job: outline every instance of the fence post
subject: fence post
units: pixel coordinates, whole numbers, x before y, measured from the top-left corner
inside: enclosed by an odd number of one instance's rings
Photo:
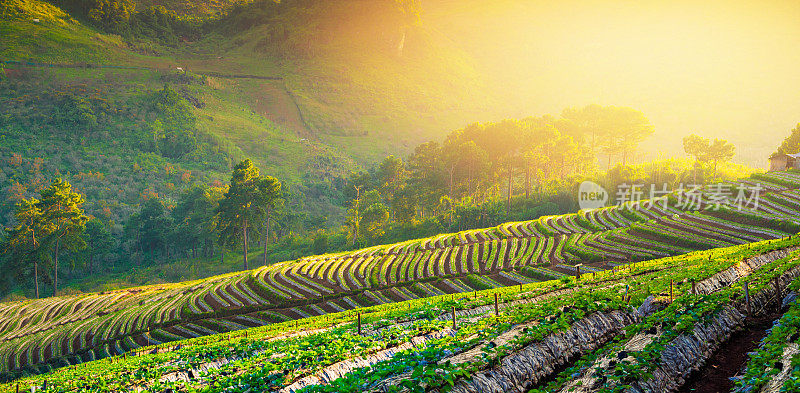
[[[749,283],[745,282],[743,285],[745,293],[745,298],[746,306],[747,316],[751,316],[751,308],[749,292]]]
[[[580,280],[581,273],[580,269],[580,265],[576,265],[577,272],[576,275],[576,281]]]
[[[494,293],[495,307],[495,315],[498,316],[499,316],[499,306],[498,297],[498,293]]]
[[[357,316],[358,334],[359,335],[361,335],[362,330],[361,313],[359,312]]]
[[[452,306],[451,313],[452,311],[452,324],[453,330],[455,330],[457,329],[457,325],[456,316],[455,306]]]
[[[692,293],[693,295],[697,295],[698,294],[697,292],[696,285],[696,281],[693,279],[691,283],[692,285]]]
[[[670,302],[672,302],[674,297],[674,289],[673,291],[674,285],[674,279],[671,279],[670,286]]]

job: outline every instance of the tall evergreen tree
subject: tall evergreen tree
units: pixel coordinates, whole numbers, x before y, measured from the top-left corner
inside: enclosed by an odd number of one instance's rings
[[[727,141],[720,139],[716,139],[709,144],[707,155],[708,159],[713,162],[713,176],[716,178],[718,162],[726,162],[735,156],[735,146]]]
[[[84,213],[82,206],[84,202],[83,196],[72,191],[71,184],[59,178],[41,192],[41,200],[39,204],[46,233],[44,245],[54,256],[53,278],[54,296],[57,296],[58,284],[58,264],[60,252],[65,249],[73,251],[87,247],[82,235],[85,230],[88,218]]]
[[[13,269],[18,276],[27,275],[22,272],[29,270],[28,263],[33,264],[34,289],[36,298],[40,298],[39,283],[39,270],[41,255],[41,239],[47,236],[42,219],[42,213],[39,205],[39,201],[34,198],[24,199],[17,204],[14,215],[17,223],[15,227],[10,229],[3,248],[3,253],[9,256],[9,260],[14,264]]]
[[[220,244],[228,247],[243,246],[244,270],[249,269],[248,258],[248,234],[259,234],[260,225],[264,222],[269,206],[278,196],[280,189],[280,183],[273,177],[267,176],[261,177],[258,168],[254,166],[250,159],[246,159],[235,166],[232,175],[230,187],[220,202],[217,211],[217,227]]]

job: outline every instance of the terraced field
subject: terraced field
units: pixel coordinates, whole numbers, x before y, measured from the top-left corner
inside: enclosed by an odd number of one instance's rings
[[[547,288],[571,282],[569,277],[583,272],[604,278],[604,270],[635,262],[638,270],[644,261],[674,256],[711,248],[726,247],[779,238],[800,232],[800,173],[784,172],[762,175],[730,185],[760,183],[764,189],[757,204],[740,211],[728,209],[694,211],[682,210],[674,196],[665,205],[645,202],[514,223],[395,244],[378,246],[352,252],[309,257],[195,282],[151,286],[111,292],[0,304],[0,367],[7,379],[138,351],[143,348],[184,339],[204,340],[205,336],[263,326],[261,332],[292,326],[292,320],[303,320],[306,326],[337,318],[352,319],[351,310],[367,307],[377,310],[396,310],[397,303],[427,305],[432,297],[457,295],[463,299],[478,290],[510,291],[514,288]],[[713,204],[711,192],[701,198],[707,204]],[[563,283],[534,283],[561,278]]]
[[[789,308],[758,353],[753,354],[739,383],[741,388],[769,385],[793,386],[792,371],[775,363],[776,359],[796,359],[797,314],[796,291],[800,285],[800,237],[796,236],[645,261],[614,269],[558,280],[385,304],[249,329],[142,348],[137,356],[122,356],[86,363],[0,385],[0,393],[39,386],[45,392],[87,391],[100,392],[394,392],[558,392],[677,391],[717,348],[724,347],[730,334],[744,326],[746,320],[785,304]]]

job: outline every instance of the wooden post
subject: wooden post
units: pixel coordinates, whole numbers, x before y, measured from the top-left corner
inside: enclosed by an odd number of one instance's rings
[[[19,383],[17,383],[16,386],[16,393],[19,393]]]
[[[580,280],[581,273],[580,269],[580,265],[577,265],[576,268],[577,269],[576,276],[576,281]]]
[[[692,283],[692,293],[693,295],[697,295],[698,293],[697,294],[696,284],[695,280],[692,280],[691,285]]]
[[[596,272],[593,272],[593,280],[596,280]]]
[[[674,281],[675,280],[671,279],[670,286],[670,302],[672,302],[674,297],[674,291],[673,289],[674,285]]]
[[[498,316],[499,316],[499,308],[498,293],[494,293],[495,307],[495,315]]]
[[[519,286],[519,290],[522,291],[523,289],[523,284],[520,283]]]
[[[361,318],[361,313],[359,312],[357,316],[358,320],[357,325],[358,323],[358,335],[361,335],[362,329],[361,330],[362,325]]]
[[[42,390],[43,388],[43,390],[47,390],[47,380],[45,378],[44,382]]]
[[[747,316],[751,316],[751,308],[749,292],[749,283],[745,282],[743,285],[745,293],[745,298],[746,306]]]
[[[457,325],[456,316],[455,306],[453,306],[451,310],[452,316],[452,327],[455,331],[457,329]]]

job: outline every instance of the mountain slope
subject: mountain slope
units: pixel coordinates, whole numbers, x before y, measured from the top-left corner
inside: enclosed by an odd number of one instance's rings
[[[344,2],[288,1],[278,4],[268,1],[236,6],[225,16],[195,25],[177,42],[142,33],[117,35],[102,32],[51,4],[41,1],[10,0],[1,4],[0,60],[5,61],[2,91],[10,93],[1,99],[19,101],[0,125],[0,131],[7,140],[0,154],[7,158],[19,155],[24,160],[44,159],[46,168],[57,169],[62,174],[89,170],[107,172],[79,158],[66,164],[61,155],[81,156],[86,151],[119,158],[124,167],[145,166],[161,168],[158,181],[144,183],[113,175],[114,189],[140,184],[125,194],[142,195],[150,186],[158,195],[173,199],[189,182],[169,179],[175,171],[162,169],[169,165],[179,172],[190,171],[193,181],[223,180],[231,162],[249,156],[266,172],[286,181],[313,215],[329,215],[333,224],[342,213],[335,203],[335,182],[361,165],[370,164],[389,154],[403,155],[422,141],[442,136],[445,132],[473,117],[481,86],[466,57],[452,47],[444,37],[421,23],[401,25],[391,2],[349,0]],[[192,132],[200,144],[208,145],[202,153],[167,157],[148,146],[148,134],[158,133],[152,114],[143,112],[142,98],[161,89],[167,84],[185,100],[196,120]],[[95,112],[103,112],[82,141],[70,140],[53,134],[67,135],[73,122],[60,123],[33,136],[24,129],[44,113],[58,109],[66,92],[77,101],[87,100]],[[8,197],[15,182],[31,192],[37,187],[36,177],[54,172],[40,171],[33,175],[6,167],[4,187]],[[115,134],[130,142],[109,146],[107,136]],[[35,99],[41,93],[55,97],[44,104]],[[316,187],[331,190],[326,197],[310,190]],[[49,146],[59,146],[60,151],[48,153]],[[76,186],[81,191],[87,187],[78,179]],[[398,39],[404,43],[402,51],[397,50]],[[218,158],[206,159],[212,150]],[[338,21],[348,19],[344,29]],[[120,223],[124,214],[114,214]],[[133,198],[123,203],[136,205]]]
[[[672,198],[667,205],[645,201],[621,207],[605,208],[523,222],[512,222],[495,227],[448,234],[343,253],[314,256],[191,282],[166,284],[99,293],[34,300],[0,306],[0,363],[9,376],[115,355],[147,345],[342,311],[349,309],[411,299],[522,284],[608,269],[630,262],[685,254],[689,252],[782,238],[800,230],[796,217],[800,209],[800,173],[782,171],[757,178],[768,189],[758,206],[743,207],[742,211],[708,208],[701,212],[685,209]],[[705,200],[713,196],[713,189],[699,198]]]

